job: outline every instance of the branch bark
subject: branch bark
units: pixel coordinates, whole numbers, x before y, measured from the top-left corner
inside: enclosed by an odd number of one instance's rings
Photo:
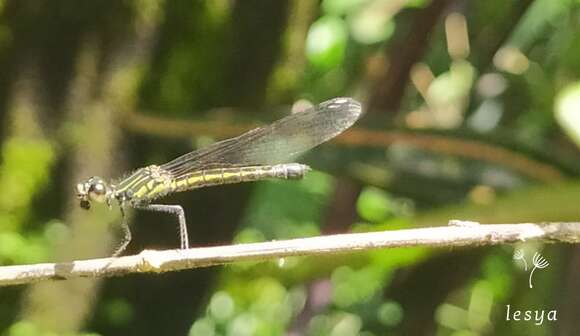
[[[0,286],[24,284],[45,280],[61,280],[84,277],[93,278],[115,276],[132,273],[159,273],[212,266],[244,261],[257,261],[294,256],[326,255],[385,248],[426,246],[431,247],[476,246],[520,242],[531,240],[540,240],[545,242],[580,243],[580,222],[527,223],[515,224],[489,224],[483,225],[476,222],[452,220],[448,226],[364,233],[341,234],[289,240],[224,246],[194,248],[186,250],[167,250],[163,251],[145,250],[137,255],[114,258],[106,258],[74,261],[70,262],[7,266],[0,267]]]

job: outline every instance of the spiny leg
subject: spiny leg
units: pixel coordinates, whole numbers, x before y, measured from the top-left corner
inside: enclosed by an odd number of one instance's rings
[[[147,205],[137,207],[144,210],[163,212],[174,214],[178,217],[179,224],[180,236],[181,249],[188,249],[189,247],[188,235],[185,216],[184,211],[182,207],[178,205],[151,204]]]
[[[119,256],[126,248],[130,242],[132,238],[131,232],[129,227],[127,218],[124,210],[122,206],[121,208],[122,220],[121,227],[124,233],[124,235],[123,239],[121,243],[112,256],[114,258]]]

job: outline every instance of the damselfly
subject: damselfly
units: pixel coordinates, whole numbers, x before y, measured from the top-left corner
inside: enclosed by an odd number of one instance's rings
[[[303,111],[285,117],[268,125],[251,130],[237,137],[220,141],[201,149],[190,152],[162,165],[152,165],[138,169],[125,178],[117,182],[107,183],[100,177],[91,177],[75,186],[77,195],[82,209],[89,209],[92,201],[107,203],[110,208],[115,201],[119,205],[123,219],[124,240],[113,256],[119,255],[131,241],[131,234],[125,214],[126,207],[170,213],[176,215],[179,222],[181,249],[189,248],[185,215],[182,207],[178,205],[150,204],[154,200],[172,193],[210,186],[270,179],[301,179],[310,169],[307,165],[298,163],[285,163],[294,157],[338,135],[348,128],[359,118],[362,109],[360,103],[350,98],[335,98]]]

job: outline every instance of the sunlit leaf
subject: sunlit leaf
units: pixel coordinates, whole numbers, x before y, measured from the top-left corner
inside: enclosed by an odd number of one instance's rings
[[[371,44],[387,40],[393,33],[396,26],[391,19],[392,18],[391,13],[380,8],[378,9],[370,7],[355,13],[349,21],[351,32],[354,39],[359,42],[365,44]]]
[[[350,13],[358,7],[369,1],[367,0],[324,0],[322,3],[322,8],[325,14],[330,14],[339,16],[344,15]]]
[[[216,334],[215,327],[216,329],[215,324],[211,319],[207,318],[201,318],[203,319],[198,319],[192,326],[189,333],[189,336],[212,336]]]
[[[345,54],[347,39],[347,31],[345,22],[340,18],[332,16],[323,16],[312,25],[308,33],[306,44],[306,51],[309,61],[316,67],[322,70],[327,70],[337,66],[343,61]]]
[[[392,209],[391,202],[387,193],[377,188],[371,187],[364,189],[357,200],[357,209],[360,216],[365,220],[373,222],[379,222],[385,220],[388,216],[392,215]]]
[[[400,323],[403,318],[404,313],[403,309],[399,303],[393,301],[389,301],[382,304],[379,308],[377,312],[377,317],[380,322],[387,326],[395,326]]]
[[[459,100],[464,98],[468,94],[472,87],[475,75],[475,70],[471,64],[466,61],[456,61],[451,66],[449,71],[438,76],[429,87],[428,94],[431,101],[436,104],[448,104],[455,103]]]
[[[337,306],[345,308],[350,306],[368,301],[375,295],[377,295],[388,282],[385,278],[388,275],[383,268],[375,267],[371,265],[357,270],[347,266],[338,267],[333,273],[331,277],[333,285],[333,301]]]
[[[18,221],[23,213],[34,197],[49,180],[49,173],[55,158],[55,154],[51,144],[45,141],[20,138],[9,138],[3,145],[2,150],[2,158],[3,162],[0,168],[0,188],[4,191],[0,195],[0,210],[8,214],[13,214],[18,215],[11,219]],[[11,226],[5,226],[0,229],[5,229]],[[11,223],[17,226],[18,223]]]
[[[561,90],[556,99],[556,119],[559,124],[575,143],[580,147],[580,82],[568,86]]]
[[[235,307],[234,302],[230,295],[223,291],[219,291],[213,295],[210,301],[209,306],[209,312],[217,321],[221,321],[229,319],[233,315]]]

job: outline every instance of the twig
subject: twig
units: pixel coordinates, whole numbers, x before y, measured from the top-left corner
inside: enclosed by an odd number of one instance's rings
[[[480,225],[476,222],[453,220],[449,226],[377,232],[344,234],[258,243],[196,248],[185,250],[168,250],[162,251],[146,250],[137,255],[115,258],[107,258],[55,263],[9,266],[0,267],[0,286],[24,284],[42,280],[60,280],[84,277],[106,277],[134,273],[158,273],[211,266],[243,261],[262,261],[270,259],[294,256],[326,255],[383,248],[427,246],[433,247],[470,246],[493,245],[531,240],[542,240],[548,242],[580,243],[580,222],[535,224],[531,223]]]

